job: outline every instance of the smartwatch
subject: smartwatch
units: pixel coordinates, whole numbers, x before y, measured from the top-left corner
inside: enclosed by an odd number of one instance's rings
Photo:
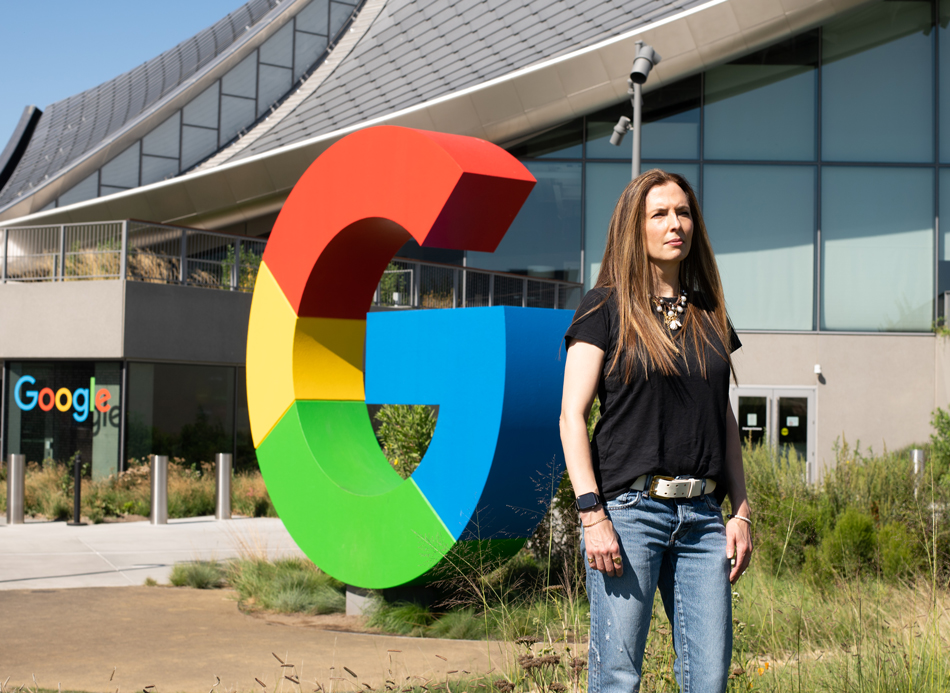
[[[578,511],[584,511],[589,510],[601,504],[602,500],[598,494],[593,492],[582,494],[576,498],[575,505]]]

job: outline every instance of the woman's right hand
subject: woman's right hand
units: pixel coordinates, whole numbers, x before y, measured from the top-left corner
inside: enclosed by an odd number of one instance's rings
[[[581,513],[582,524],[586,526],[584,530],[584,541],[588,563],[591,568],[598,570],[611,577],[623,575],[623,567],[618,538],[610,519],[604,519],[607,514],[601,509],[593,512]]]

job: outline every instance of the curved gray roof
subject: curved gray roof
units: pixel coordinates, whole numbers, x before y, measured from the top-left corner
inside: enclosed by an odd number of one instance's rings
[[[100,85],[50,105],[43,114],[16,170],[0,194],[0,207],[27,192],[99,145],[108,137],[154,105],[200,71],[242,37],[247,29],[259,22],[280,4],[280,0],[250,0],[241,7],[207,28],[169,50],[133,69]]]
[[[622,34],[638,26],[661,19],[709,2],[705,0],[468,0],[449,2],[421,2],[417,0],[388,0],[371,27],[333,73],[291,113],[253,143],[237,152],[231,160],[241,159],[434,99]]]

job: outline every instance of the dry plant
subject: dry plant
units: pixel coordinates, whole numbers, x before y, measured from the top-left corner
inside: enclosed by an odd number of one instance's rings
[[[127,275],[129,279],[146,282],[159,283],[178,283],[180,278],[180,258],[172,257],[145,249],[130,249],[128,253],[128,260]]]

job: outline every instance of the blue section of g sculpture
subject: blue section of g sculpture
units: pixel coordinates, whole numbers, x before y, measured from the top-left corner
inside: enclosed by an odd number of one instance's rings
[[[572,311],[507,307],[369,313],[367,319],[365,370],[366,403],[375,404],[426,404],[439,406],[436,430],[426,454],[412,478],[456,541],[529,538],[544,515],[564,469],[558,426],[564,365],[563,335],[574,316]]]

